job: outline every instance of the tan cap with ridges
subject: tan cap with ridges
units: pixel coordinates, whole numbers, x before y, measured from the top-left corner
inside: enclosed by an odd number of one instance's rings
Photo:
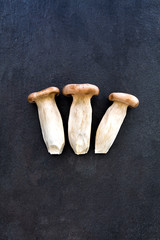
[[[115,93],[111,93],[109,96],[109,100],[112,101],[116,101],[124,103],[129,106],[133,108],[135,108],[139,105],[139,101],[138,98],[133,95],[125,93],[117,92],[113,92]]]
[[[32,103],[34,102],[39,98],[47,96],[53,93],[55,93],[55,95],[59,95],[60,91],[57,87],[50,87],[48,88],[47,88],[38,92],[34,92],[29,95],[28,98],[28,102]]]
[[[86,95],[88,94],[95,95],[99,95],[99,89],[96,85],[88,84],[69,84],[65,86],[62,91],[63,95],[67,96],[74,95],[84,95],[82,94]]]

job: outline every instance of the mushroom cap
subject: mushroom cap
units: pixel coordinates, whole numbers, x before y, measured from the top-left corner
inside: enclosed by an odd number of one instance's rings
[[[32,103],[36,101],[38,99],[42,97],[45,97],[51,94],[55,93],[55,95],[59,95],[60,91],[57,87],[51,87],[47,88],[38,92],[34,92],[29,95],[28,98],[28,102]]]
[[[139,105],[139,101],[138,98],[133,95],[125,93],[115,92],[113,94],[112,92],[109,96],[109,100],[112,101],[116,101],[121,102],[133,108],[135,108]]]
[[[67,96],[76,95],[90,95],[88,94],[95,95],[99,95],[99,89],[96,85],[88,84],[69,84],[65,86],[62,91],[63,95]]]

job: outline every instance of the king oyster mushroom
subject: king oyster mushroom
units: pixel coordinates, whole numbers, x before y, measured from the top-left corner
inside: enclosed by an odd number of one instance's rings
[[[62,119],[59,111],[56,104],[55,100],[55,96],[59,96],[60,90],[56,87],[50,87],[48,88],[38,92],[31,93],[28,97],[28,102],[32,103],[34,102],[37,104],[40,123],[43,137],[45,143],[50,154],[61,154],[64,147],[65,141],[63,125]]]
[[[98,95],[99,93],[99,89],[97,86],[90,84],[69,84],[64,87],[62,93],[66,96],[71,96],[73,97],[73,101],[70,110],[68,125],[68,132],[69,140],[70,144],[74,151],[76,155],[83,154],[84,154],[88,152],[90,144],[91,127],[92,117],[92,109],[90,101],[93,95]]]
[[[135,108],[139,105],[139,99],[134,96],[130,94],[122,93],[116,92],[118,93],[111,93],[109,96],[109,100],[114,102],[107,110],[102,119],[99,125],[96,133],[95,148],[95,153],[98,154],[100,153],[103,154],[107,153],[112,145],[118,133],[126,115],[128,106]]]

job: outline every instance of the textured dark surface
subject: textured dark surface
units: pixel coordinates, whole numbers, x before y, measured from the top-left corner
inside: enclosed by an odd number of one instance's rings
[[[0,17],[0,52],[0,170],[0,240],[129,240],[141,239],[160,240],[160,113],[159,109],[160,99],[160,0],[131,0],[125,1],[105,0],[0,0]],[[100,96],[92,98],[93,114],[93,120],[90,152],[83,156],[76,156],[69,145],[67,137],[67,122],[71,99],[60,95],[57,99],[57,103],[63,118],[66,135],[66,144],[62,156],[52,156],[48,154],[41,135],[36,105],[27,103],[27,95],[31,92],[43,89],[49,86],[58,86],[61,90],[66,83],[87,83],[97,84],[100,89]],[[136,109],[129,110],[126,119],[114,144],[107,155],[94,155],[94,136],[100,120],[110,103],[107,98],[112,91],[121,91],[135,94],[140,100],[140,106]]]

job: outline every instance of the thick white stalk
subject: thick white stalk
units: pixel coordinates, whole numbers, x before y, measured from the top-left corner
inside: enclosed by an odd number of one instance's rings
[[[38,107],[38,111],[41,128],[44,141],[50,154],[61,154],[65,143],[64,131],[63,126],[62,119],[59,111],[56,104],[55,99],[55,94],[51,94],[51,95],[36,100],[36,103]]]
[[[97,130],[96,134],[95,153],[100,153],[104,154],[108,152],[114,141],[118,133],[126,115],[128,105],[120,102],[115,101],[107,110],[100,123]]]
[[[87,153],[90,145],[91,126],[92,116],[92,109],[91,105],[90,100],[92,96],[90,95],[73,95],[73,101],[71,107],[69,116],[68,131],[69,141],[74,151],[77,155]]]

